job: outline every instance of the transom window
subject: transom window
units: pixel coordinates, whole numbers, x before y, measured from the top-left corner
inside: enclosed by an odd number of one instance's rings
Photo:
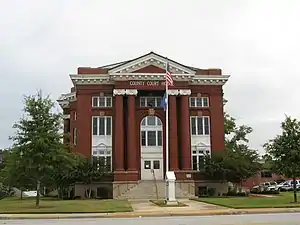
[[[101,97],[99,96],[96,96],[92,97],[92,106],[95,107],[112,107],[112,97],[110,96],[105,96]]]
[[[161,107],[161,105],[162,97],[154,97],[150,96],[148,97],[140,97],[140,107]]]
[[[112,135],[112,120],[111,116],[93,116],[92,119],[92,131],[93,135],[97,135],[101,136],[102,135],[107,136]]]
[[[192,169],[196,171],[200,171],[205,169],[205,158],[206,156],[210,156],[210,148],[206,146],[192,146]]]
[[[102,171],[105,172],[110,172],[112,169],[112,148],[111,146],[107,146],[103,144],[102,144],[98,146],[94,146],[93,149],[92,156],[93,154],[93,164],[97,166],[97,169]]]
[[[145,117],[142,121],[142,126],[160,126],[162,125],[161,121],[158,117],[154,116],[149,116]]]
[[[209,116],[192,116],[191,119],[191,134],[194,135],[209,135],[210,133],[209,120]]]
[[[190,107],[208,107],[209,105],[209,98],[207,97],[190,97]]]

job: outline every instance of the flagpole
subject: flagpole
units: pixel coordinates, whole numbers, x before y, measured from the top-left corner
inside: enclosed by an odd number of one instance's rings
[[[166,172],[170,171],[169,170],[169,120],[168,116],[169,118],[168,110],[169,112],[168,95],[168,88],[167,79],[165,79],[165,85],[166,93],[165,91],[166,99],[166,111],[165,109],[166,116],[165,114],[166,132],[165,141],[166,151],[165,156],[166,154]],[[166,60],[166,72],[167,74],[167,69],[168,63]]]

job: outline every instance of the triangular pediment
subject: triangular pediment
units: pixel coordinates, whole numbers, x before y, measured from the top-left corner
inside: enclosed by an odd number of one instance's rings
[[[196,145],[197,148],[208,148],[209,146],[210,145],[206,145],[206,144],[202,142],[198,142]]]
[[[109,70],[109,74],[120,73],[133,73],[137,72],[144,73],[165,73],[166,63],[167,61],[169,64],[169,69],[171,73],[176,74],[194,74],[197,72],[196,71],[189,67],[176,62],[153,52],[150,52],[150,53],[135,59],[127,61],[125,63],[117,65],[117,66],[112,68]],[[153,72],[149,69],[152,68]],[[158,71],[160,72],[155,72]]]

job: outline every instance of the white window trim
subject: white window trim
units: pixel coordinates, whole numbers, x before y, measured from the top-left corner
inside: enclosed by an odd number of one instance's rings
[[[146,141],[145,145],[142,145],[142,142],[141,144],[141,146],[146,147],[162,147],[163,145],[163,137],[161,137],[162,142],[161,145],[158,145],[158,138],[159,140],[158,136],[159,138],[158,132],[161,132],[161,135],[164,133],[160,130],[143,130],[140,132],[145,132],[145,143]],[[156,136],[156,145],[148,145],[148,133],[149,131],[157,133],[155,134]],[[141,143],[142,141],[142,139],[141,137]]]
[[[152,107],[156,108],[161,107],[161,106],[162,105],[158,104],[158,100],[159,98],[161,102],[162,101],[162,97],[156,96],[141,96],[140,98],[140,102],[139,106],[144,108],[147,107],[148,107],[148,99],[154,98],[155,100],[154,106]],[[145,102],[145,106],[142,106],[142,99],[146,100],[143,102]]]
[[[112,116],[92,116],[92,135],[97,136],[112,136]],[[104,118],[104,130],[105,134],[104,135],[100,134],[102,135],[99,134],[100,118]],[[110,118],[111,128],[111,134],[109,135],[107,135],[107,118]],[[93,134],[93,129],[94,125],[93,127],[94,118],[97,118],[97,134]]]
[[[189,100],[189,104],[191,108],[206,108],[210,106],[209,101],[209,97],[190,97]],[[201,99],[201,102],[202,106],[198,106],[197,106],[196,102],[197,104],[197,99]],[[207,106],[203,106],[204,105],[203,102],[204,104],[204,99],[207,99]],[[195,102],[195,105],[192,105],[192,100],[196,101]]]
[[[192,162],[192,166],[193,164],[193,156],[196,156],[197,165],[197,169],[192,171],[201,171],[200,167],[199,156],[211,156],[211,150],[209,146],[191,146],[192,156],[191,155],[192,159],[191,158]]]
[[[112,97],[110,96],[102,96],[104,97],[98,96],[93,96],[92,99],[92,107],[95,108],[108,108],[112,107]],[[105,101],[105,105],[104,106],[100,106],[99,104],[100,102],[100,98],[104,98],[105,99],[104,103]],[[93,105],[94,101],[94,99],[97,99],[97,105],[95,106]],[[108,106],[107,104],[108,100],[109,98],[110,100],[111,105]]]
[[[192,136],[210,136],[211,132],[210,127],[210,116],[190,116],[190,132]],[[205,132],[204,126],[202,127],[203,131],[203,134],[198,134],[199,133],[198,130],[198,123],[197,125],[198,121],[197,120],[198,118],[202,118],[203,122],[203,126],[204,124],[204,118],[208,118],[208,134],[204,134],[205,133],[204,130]],[[192,134],[192,118],[195,118],[196,124],[196,134]]]
[[[74,111],[74,120],[77,120],[77,113],[78,112]]]
[[[110,157],[110,170],[108,171],[112,171],[112,146],[105,146],[106,149],[105,149],[103,154],[100,154],[101,148],[102,147],[95,146],[94,148],[93,146],[92,153],[92,157],[100,158],[104,158],[105,162],[105,166],[107,166],[107,157]],[[94,154],[94,152],[96,149],[97,153],[98,154]],[[107,152],[108,151],[111,153],[107,154]],[[95,150],[94,149],[95,147]]]

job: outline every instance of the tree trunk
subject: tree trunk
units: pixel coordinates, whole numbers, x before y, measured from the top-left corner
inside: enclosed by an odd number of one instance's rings
[[[297,178],[293,177],[293,185],[294,199],[294,203],[297,203],[297,190],[296,183],[296,179]]]
[[[36,207],[39,208],[40,204],[40,180],[37,180],[37,184],[36,188],[37,186],[36,190],[37,188],[36,202]]]
[[[21,200],[23,200],[23,190],[21,188]]]

